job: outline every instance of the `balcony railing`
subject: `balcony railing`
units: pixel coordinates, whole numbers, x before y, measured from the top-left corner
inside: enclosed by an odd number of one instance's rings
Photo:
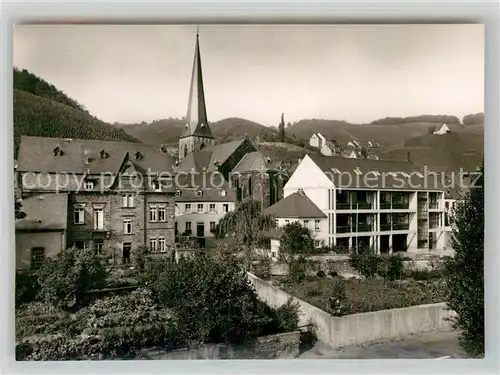
[[[392,230],[409,230],[409,223],[393,223],[392,226]]]
[[[368,202],[364,202],[346,203],[341,203],[337,202],[335,207],[339,210],[350,210],[348,209],[357,210],[355,209],[364,210],[368,210],[372,209],[372,204]]]
[[[407,202],[393,202],[392,204],[392,208],[395,209],[408,209],[409,207],[409,203]]]
[[[391,203],[389,202],[380,202],[380,209],[390,209],[391,207]]]
[[[356,232],[370,232],[374,229],[373,228],[370,224],[358,224],[357,226],[353,226],[353,231]]]
[[[336,204],[336,208],[339,210],[347,210],[351,208],[351,204],[350,203],[338,202]]]
[[[380,226],[380,230],[383,231],[390,231],[392,227],[391,224],[381,224]]]
[[[350,233],[351,231],[351,226],[337,226],[336,228],[336,232],[339,233]]]

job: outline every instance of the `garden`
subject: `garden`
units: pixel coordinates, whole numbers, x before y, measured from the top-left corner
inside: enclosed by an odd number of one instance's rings
[[[134,267],[126,269],[107,269],[103,259],[89,250],[69,249],[46,261],[40,271],[19,273],[16,279],[16,360],[57,360],[135,358],[143,348],[161,347],[167,350],[192,347],[212,343],[244,343],[257,337],[277,333],[296,331],[298,323],[297,306],[287,304],[277,309],[273,309],[260,302],[248,282],[245,271],[237,260],[227,256],[209,256],[200,252],[193,257],[176,262],[169,259],[149,259],[148,254],[138,252]]]

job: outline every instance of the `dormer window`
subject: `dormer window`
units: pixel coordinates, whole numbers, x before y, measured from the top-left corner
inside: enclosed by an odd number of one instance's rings
[[[93,190],[94,188],[94,181],[90,180],[86,180],[85,183],[85,190]]]
[[[135,159],[138,160],[142,160],[144,158],[143,154],[139,151],[138,150],[135,154]]]
[[[100,158],[102,159],[106,159],[110,156],[109,155],[105,150],[101,150],[100,153]]]
[[[64,151],[58,146],[53,150],[53,155],[56,156],[60,156],[64,155]]]
[[[202,190],[197,190],[195,194],[196,194],[196,197],[201,197],[203,194]]]
[[[180,197],[182,195],[181,190],[177,189],[176,192],[176,197]]]
[[[227,191],[223,189],[222,191],[221,189],[221,196],[226,196],[227,195]]]

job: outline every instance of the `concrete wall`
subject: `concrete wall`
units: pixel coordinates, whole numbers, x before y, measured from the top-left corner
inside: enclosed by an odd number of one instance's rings
[[[291,359],[296,358],[299,354],[300,332],[293,332],[260,337],[252,342],[245,345],[231,345],[221,344],[203,345],[196,348],[167,351],[163,349],[150,349],[142,351],[139,359],[162,360],[172,360],[217,359]]]
[[[249,278],[255,289],[259,298],[269,306],[278,307],[284,304],[291,298],[299,304],[300,325],[308,324],[312,322],[317,325],[317,334],[319,340],[335,348],[351,345],[358,345],[381,340],[401,338],[416,333],[440,330],[451,330],[450,323],[443,318],[454,316],[454,312],[446,310],[445,303],[417,306],[366,313],[349,315],[341,317],[333,317],[328,313],[304,301],[294,297],[289,294],[249,273]]]

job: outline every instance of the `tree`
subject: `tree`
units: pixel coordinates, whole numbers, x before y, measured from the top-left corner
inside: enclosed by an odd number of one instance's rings
[[[22,211],[22,204],[20,200],[16,200],[15,203],[15,219],[22,219],[26,217],[26,213]]]
[[[297,221],[284,225],[283,232],[280,238],[280,254],[286,261],[289,265],[293,261],[298,254],[308,254],[312,252],[314,248],[314,242],[312,238],[310,230]]]
[[[38,280],[41,288],[40,293],[41,297],[47,301],[63,308],[74,307],[78,307],[84,301],[86,292],[93,289],[104,288],[108,274],[105,267],[104,260],[92,250],[71,248],[59,252],[55,257],[47,259],[40,271]]]
[[[223,238],[229,234],[233,235],[236,246],[244,251],[247,266],[248,266],[253,252],[256,246],[262,238],[262,232],[271,229],[274,225],[274,218],[270,215],[263,213],[261,202],[250,199],[245,199],[236,206],[235,210],[226,214],[220,221],[217,227],[217,238]]]
[[[281,118],[281,120],[279,126],[279,142],[283,143],[284,141],[285,143],[285,126],[284,117],[284,113],[282,113]]]
[[[458,314],[453,320],[453,324],[460,334],[460,342],[463,348],[470,354],[474,356],[484,356],[484,350],[484,162],[481,171],[481,177],[465,196],[463,201],[459,202],[454,213],[454,224],[452,245],[456,255],[449,259],[446,264],[447,284],[447,305]]]

